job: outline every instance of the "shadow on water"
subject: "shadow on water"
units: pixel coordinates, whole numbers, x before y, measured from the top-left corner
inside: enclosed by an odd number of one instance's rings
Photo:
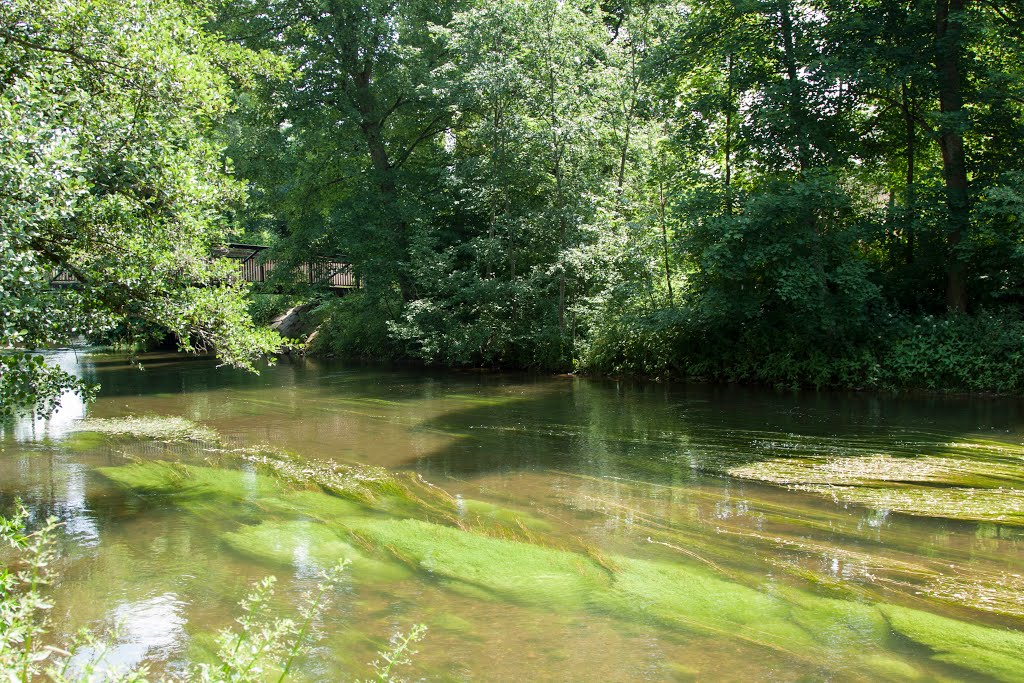
[[[472,406],[435,417],[420,426],[463,436],[418,460],[415,469],[425,476],[467,477],[495,472],[558,469],[593,475],[642,479],[659,484],[681,483],[701,475],[721,475],[730,467],[771,458],[807,453],[918,455],[940,450],[964,435],[1020,444],[1024,405],[1021,401],[936,397],[905,398],[863,393],[785,392],[730,386],[637,384],[583,379],[552,381],[548,390],[510,404]]]

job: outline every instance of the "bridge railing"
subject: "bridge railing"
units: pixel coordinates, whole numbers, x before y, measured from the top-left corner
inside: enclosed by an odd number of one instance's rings
[[[297,272],[303,281],[313,284],[325,285],[331,288],[357,288],[359,284],[350,264],[337,259],[317,259],[298,265]],[[276,268],[283,267],[276,260],[259,258],[259,255],[268,248],[260,245],[228,244],[220,251],[219,255],[239,261],[241,276],[248,282],[265,282]]]
[[[50,282],[51,286],[63,286],[76,284],[79,281],[66,269],[61,268],[59,269],[54,269],[51,273]]]

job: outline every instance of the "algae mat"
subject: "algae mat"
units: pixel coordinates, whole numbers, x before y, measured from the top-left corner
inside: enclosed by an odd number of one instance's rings
[[[862,457],[777,458],[731,468],[728,473],[737,478],[761,481],[830,497],[842,502],[911,515],[1008,524],[1024,527],[1024,456],[997,460],[978,457],[899,457],[877,454]]]
[[[216,504],[224,517],[235,511],[238,524],[218,534],[227,548],[273,564],[320,563],[348,559],[370,579],[403,580],[409,571],[458,593],[480,600],[505,602],[555,613],[592,613],[628,622],[653,623],[671,633],[707,635],[730,639],[806,663],[829,661],[828,668],[868,679],[924,675],[899,649],[909,641],[937,665],[1009,681],[1024,679],[1024,660],[1012,653],[1024,651],[1024,633],[979,626],[900,606],[828,598],[779,584],[752,586],[735,582],[707,568],[683,563],[615,555],[594,556],[578,550],[494,536],[489,528],[466,529],[428,519],[437,512],[432,504],[421,508],[423,520],[380,512],[393,507],[386,492],[374,503],[350,501],[324,490],[300,489],[276,476],[177,463],[151,462],[99,469],[104,477],[142,495],[157,496],[185,510],[202,514]],[[254,522],[243,513],[256,510],[276,521]],[[394,491],[395,483],[381,484],[384,491]]]

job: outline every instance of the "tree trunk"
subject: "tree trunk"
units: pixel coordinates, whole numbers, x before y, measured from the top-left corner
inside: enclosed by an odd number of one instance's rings
[[[565,205],[562,162],[563,142],[559,134],[560,123],[556,98],[557,81],[554,62],[551,52],[554,46],[553,19],[549,14],[546,18],[546,38],[547,42],[545,56],[547,75],[549,118],[552,159],[552,173],[556,186],[556,201],[555,206],[557,214],[558,230],[559,261],[562,261],[566,243]],[[558,279],[558,292],[557,313],[559,330],[563,335],[565,331],[565,314],[567,302],[567,287],[564,263],[560,263]]]
[[[806,138],[807,128],[807,118],[804,111],[802,91],[798,71],[795,52],[794,28],[790,9],[791,5],[790,0],[781,0],[780,5],[780,15],[783,43],[783,57],[789,88],[789,116],[793,119],[797,149],[797,157],[800,170],[805,171],[810,165],[810,155]]]
[[[908,85],[905,81],[901,86],[901,103],[905,126],[906,148],[905,210],[905,228],[907,236],[906,245],[906,264],[912,264],[914,259],[916,210],[915,159],[916,126],[913,109],[910,98]]]
[[[631,86],[629,103],[625,113],[625,128],[624,141],[620,155],[620,160],[617,178],[617,189],[620,195],[624,188],[625,174],[634,115],[637,102],[640,80],[637,74],[636,53],[635,46],[630,45],[630,72]]]
[[[360,114],[360,128],[369,153],[371,164],[378,177],[377,185],[380,191],[383,208],[382,214],[390,224],[390,228],[394,234],[394,243],[400,248],[400,258],[405,259],[407,255],[407,225],[397,207],[397,185],[395,181],[395,169],[389,156],[381,123],[382,113],[376,97],[371,89],[372,66],[367,62],[360,71],[351,74],[355,87],[352,100]],[[414,285],[408,273],[401,268],[397,269],[396,277],[403,301],[410,301],[417,298]]]
[[[946,304],[949,310],[963,312],[967,307],[965,265],[956,249],[969,229],[970,210],[963,130],[963,98],[960,65],[962,13],[968,0],[936,0],[936,67],[939,78],[939,94],[941,118],[940,140],[946,189],[949,226],[946,238],[948,253]]]
[[[663,169],[659,169],[659,218],[661,231],[666,284],[668,297],[670,306],[674,308],[674,300],[671,276],[671,268],[669,254],[669,246],[667,234],[666,207],[666,201],[664,189],[664,181],[660,176]]]
[[[726,109],[724,162],[725,210],[727,215],[732,215],[733,211],[732,192],[732,137],[734,96],[733,81],[733,54],[729,53],[727,57],[727,96]]]

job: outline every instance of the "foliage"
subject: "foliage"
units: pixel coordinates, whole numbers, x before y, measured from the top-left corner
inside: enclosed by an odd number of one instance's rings
[[[250,314],[264,322],[281,302],[272,294],[244,307],[242,285],[208,255],[228,231],[271,242],[273,258],[284,265],[340,256],[352,263],[362,285],[359,294],[322,305],[326,320],[311,350],[354,358],[407,358],[448,365],[643,373],[798,385],[885,386],[1017,391],[1014,348],[996,322],[985,339],[957,321],[998,317],[1012,328],[1024,291],[1020,142],[1024,137],[1024,64],[1018,8],[997,3],[800,0],[645,0],[629,3],[540,0],[505,2],[230,0],[193,8],[168,0],[63,0],[50,8],[22,0],[2,8],[0,191],[7,199],[0,215],[2,343],[28,350],[66,342],[81,334],[137,339],[157,327],[171,329],[185,350],[216,350],[227,363],[244,367],[277,343],[270,333],[251,327]],[[83,388],[74,380],[22,355],[0,365],[6,412],[36,404],[33,395]],[[78,277],[82,287],[53,291],[48,280],[56,268]],[[949,344],[906,321],[947,320]]]
[[[340,562],[327,570],[322,570],[317,588],[304,596],[301,611],[305,616],[301,624],[287,618],[274,618],[269,610],[269,602],[273,595],[275,580],[273,576],[264,578],[239,604],[244,614],[236,620],[241,628],[236,632],[225,630],[218,635],[217,665],[198,664],[183,678],[204,683],[237,683],[273,679],[280,683],[286,679],[296,658],[306,647],[305,643],[310,625],[315,617],[322,613],[329,593],[340,585],[341,575],[348,562]]]
[[[8,417],[21,412],[35,411],[44,415],[51,414],[59,404],[60,397],[64,392],[71,391],[78,393],[85,397],[91,396],[92,389],[77,378],[61,369],[47,366],[43,356],[29,353],[9,352],[0,354],[0,418]]]
[[[389,648],[378,652],[379,659],[375,660],[371,664],[375,670],[377,681],[383,683],[395,682],[401,683],[402,679],[396,679],[391,672],[397,668],[408,666],[417,652],[411,647],[423,638],[426,632],[426,627],[420,624],[413,627],[407,635],[397,631],[389,640]]]
[[[298,298],[287,294],[272,294],[254,293],[249,296],[248,312],[254,324],[259,325],[268,325],[277,317],[301,302]]]
[[[133,325],[156,324],[174,333],[185,350],[216,351],[225,363],[251,369],[254,359],[277,347],[275,335],[253,327],[245,312],[245,286],[232,276],[232,266],[211,258],[211,248],[224,239],[224,212],[239,200],[241,185],[228,176],[215,135],[215,123],[230,109],[229,89],[259,72],[261,58],[222,41],[204,28],[204,9],[164,0],[115,3],[98,0],[62,0],[50,3],[16,0],[0,7],[0,194],[4,199],[0,213],[0,344],[28,350],[67,343],[122,326],[131,338]],[[3,402],[6,410],[40,407],[51,410],[61,390],[84,390],[62,372],[15,352],[1,369],[3,388],[17,387],[18,395]],[[54,289],[49,282],[57,274],[74,277],[76,286]]]
[[[1024,323],[1019,312],[1013,309],[981,310],[973,315],[941,316],[925,316],[901,321],[892,327],[886,337],[889,341],[881,358],[885,381],[893,386],[932,389],[954,389],[968,391],[989,391],[1016,393],[1024,390]]]
[[[859,327],[860,337],[841,335],[823,339],[817,326],[813,333],[791,328],[789,339],[782,334],[786,324],[756,326],[751,323],[720,338],[696,321],[697,315],[688,308],[650,313],[630,311],[604,324],[582,354],[584,367],[601,372],[635,374],[669,378],[693,377],[702,379],[755,382],[781,386],[850,387],[907,390],[919,389],[948,391],[1018,393],[1024,389],[1021,361],[1024,356],[1024,332],[1018,312],[1005,308],[951,316],[927,315],[917,316],[881,314]],[[848,330],[852,321],[840,321]]]
[[[327,300],[318,307],[314,314],[324,318],[315,338],[310,343],[310,351],[315,354],[329,355],[350,360],[392,360],[402,357],[402,347],[389,333],[390,312],[400,305],[392,296],[375,297],[371,292],[359,291],[344,297]]]

